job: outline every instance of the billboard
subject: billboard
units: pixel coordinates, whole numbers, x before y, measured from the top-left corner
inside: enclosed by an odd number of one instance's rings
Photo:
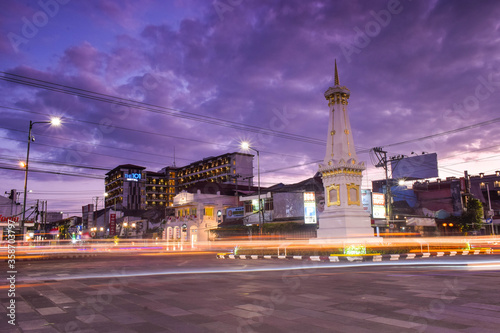
[[[414,180],[431,178],[438,177],[438,172],[437,155],[435,152],[430,154],[426,154],[404,158],[399,160],[392,160],[391,162],[392,178],[397,179],[403,178],[409,180]]]
[[[237,207],[235,208],[227,208],[226,211],[226,218],[230,219],[235,218],[243,218],[244,216],[244,207]],[[258,208],[257,209],[258,211]]]
[[[362,198],[361,200],[364,211],[371,215],[372,213],[372,201],[371,190],[363,189],[361,191]]]
[[[317,223],[316,206],[315,192],[304,192],[304,223],[307,224],[313,224]]]
[[[284,193],[274,193],[273,196],[274,214],[274,218],[278,219],[283,218],[302,217],[304,212],[304,201],[303,192],[291,192],[287,193],[283,192]]]
[[[385,219],[386,217],[385,199],[385,195],[383,193],[379,193],[373,192],[372,195],[372,217],[375,219]]]

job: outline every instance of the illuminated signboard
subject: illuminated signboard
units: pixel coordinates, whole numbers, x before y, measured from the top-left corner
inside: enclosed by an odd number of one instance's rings
[[[137,181],[141,179],[141,174],[139,173],[131,173],[129,174],[125,173],[124,176],[127,181]]]
[[[109,214],[109,234],[110,236],[114,236],[116,233],[116,213],[112,214]]]
[[[378,219],[382,219],[386,218],[385,200],[385,196],[383,193],[379,193],[373,192],[372,195],[372,214],[373,218]]]
[[[373,205],[381,206],[385,206],[385,196],[383,193],[379,193],[375,192],[373,194],[372,192],[372,197]]]
[[[376,206],[374,205],[372,209],[373,209],[373,218],[376,219],[385,219],[386,217],[386,211],[384,206]]]
[[[313,224],[317,223],[316,207],[315,194],[314,192],[304,192],[304,223],[307,224]]]

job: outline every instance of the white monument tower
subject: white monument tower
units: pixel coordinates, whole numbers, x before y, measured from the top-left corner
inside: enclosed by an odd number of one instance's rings
[[[374,232],[369,214],[364,211],[361,202],[361,191],[362,173],[365,168],[364,162],[359,162],[356,153],[348,113],[348,100],[351,92],[345,86],[340,86],[336,62],[335,60],[335,85],[325,92],[325,97],[330,108],[326,151],[323,163],[318,166],[322,177],[325,194],[326,207],[320,218],[317,238],[369,238],[374,237]]]

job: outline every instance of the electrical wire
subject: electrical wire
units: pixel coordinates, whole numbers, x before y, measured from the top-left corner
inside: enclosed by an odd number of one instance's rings
[[[325,141],[314,138],[264,128],[240,123],[185,111],[181,110],[137,101],[130,99],[73,87],[11,73],[0,71],[1,74],[0,79],[5,81],[70,95],[113,104],[142,110],[159,114],[176,117],[229,128],[266,135],[278,137],[285,139],[299,141],[314,144],[324,145]]]

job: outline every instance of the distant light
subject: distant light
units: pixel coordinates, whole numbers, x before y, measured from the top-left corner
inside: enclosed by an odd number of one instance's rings
[[[245,142],[241,142],[241,147],[243,150],[247,150],[250,149],[250,145],[249,143],[244,141]]]
[[[24,161],[20,161],[19,164],[19,165],[21,168],[25,168],[26,166],[25,162]]]
[[[52,119],[51,117],[51,124],[55,126],[60,126],[61,124],[61,118],[57,117],[53,117]]]
[[[398,182],[399,187],[400,186],[403,186],[405,183],[406,182],[402,179],[401,178]]]

